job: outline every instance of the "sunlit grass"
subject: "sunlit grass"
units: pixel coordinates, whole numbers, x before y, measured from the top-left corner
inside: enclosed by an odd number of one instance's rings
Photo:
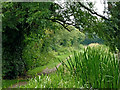
[[[89,46],[83,49],[85,50],[78,52],[74,52],[74,55],[73,55],[65,60],[63,60],[67,58],[65,56],[69,57],[68,56],[71,54],[64,55],[60,58],[58,59],[61,61],[56,63],[62,63],[62,67],[61,65],[58,69],[57,67],[57,72],[47,75],[40,75],[42,76],[36,75],[34,78],[30,79],[28,84],[24,86],[21,86],[21,88],[82,88],[80,89],[87,88],[119,88],[120,85],[118,81],[119,71],[118,59],[116,58],[112,52],[110,52],[108,47],[103,45],[99,45],[95,46]],[[56,67],[56,64],[52,65],[51,63],[49,67],[49,68],[54,66],[55,65]]]
[[[61,62],[57,61],[59,60],[57,59],[64,60],[73,53],[70,52],[72,51],[64,51],[64,48],[63,50],[63,54],[58,55],[57,53],[55,57],[53,60],[49,60],[51,61],[47,64],[43,66],[37,67],[33,69],[28,71],[27,73],[28,74],[26,75],[31,77],[36,75],[43,71],[44,69],[49,68],[49,69],[53,68],[59,64]],[[11,86],[16,83],[18,82],[22,82],[19,80],[3,80],[3,88],[5,88]],[[69,49],[72,50],[74,49]],[[53,73],[52,75],[54,76]],[[59,53],[61,53],[60,51]],[[71,48],[72,48],[72,47],[71,46]],[[51,76],[50,75],[50,77],[51,77]]]
[[[68,74],[63,75],[55,73],[53,74],[51,74],[47,76],[48,75],[43,76],[45,75],[40,76],[36,76],[36,77],[29,80],[29,84],[25,85],[26,86],[21,86],[21,88],[78,88],[82,87],[80,81],[76,82],[75,78],[71,76]]]
[[[98,47],[98,44],[96,48],[96,46],[94,47],[90,47],[90,46],[84,49],[84,51],[82,52],[76,53],[75,51],[73,58],[68,59],[66,63],[62,61],[61,62],[64,68],[64,70],[62,68],[61,72],[64,72],[65,69],[71,73],[69,74],[76,76],[74,77],[78,79],[76,80],[82,79],[82,83],[80,83],[84,86],[82,87],[89,88],[118,88],[119,86],[118,80],[119,72],[119,67],[117,58],[115,58],[114,54],[109,51],[109,48],[103,45],[99,45]]]
[[[28,71],[27,73],[28,77],[29,75],[32,76],[37,74],[43,71],[44,69],[49,68],[49,69],[53,68],[59,64],[60,62],[59,63],[58,59],[64,60],[70,55],[72,54],[70,53],[68,53],[64,55],[60,55],[56,56],[55,60],[51,60],[48,64],[43,66],[37,67],[33,69]]]
[[[46,76],[48,75],[37,76],[29,81],[29,84],[22,87],[23,88],[118,88],[119,86],[118,79],[119,73],[118,62],[117,58],[115,58],[114,54],[109,51],[109,48],[103,45],[100,45],[96,47],[88,47],[78,53],[74,52],[74,56],[70,57],[69,58],[66,62],[61,60],[60,61],[62,64],[63,65],[58,68],[57,67],[57,72],[53,74]]]
[[[2,88],[7,88],[17,83],[26,81],[28,80],[19,80],[16,79],[12,80],[2,80]]]

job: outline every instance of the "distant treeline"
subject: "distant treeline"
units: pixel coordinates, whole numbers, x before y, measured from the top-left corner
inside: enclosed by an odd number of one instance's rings
[[[96,43],[103,44],[105,42],[103,40],[96,36],[93,38],[88,37],[88,35],[86,35],[85,40],[82,42],[80,43],[84,45],[89,45],[91,43]]]

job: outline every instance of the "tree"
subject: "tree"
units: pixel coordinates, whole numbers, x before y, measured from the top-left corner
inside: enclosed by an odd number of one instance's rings
[[[23,74],[24,74],[24,71],[26,71],[26,65],[25,61],[22,57],[22,52],[24,48],[27,44],[29,42],[24,42],[25,38],[25,36],[29,36],[31,33],[32,32],[37,32],[39,29],[39,37],[43,39],[45,36],[45,28],[50,27],[51,25],[51,21],[46,20],[45,17],[49,18],[50,16],[51,18],[51,14],[50,7],[51,3],[43,3],[45,2],[34,3],[28,2],[30,3],[10,2],[3,2],[2,4],[3,8],[2,13],[2,22],[3,28],[2,32],[3,46],[3,52],[2,50],[3,58],[2,66],[3,76],[5,78],[16,78],[16,76]]]
[[[46,32],[46,28],[50,28],[55,30],[53,26],[53,22],[55,22],[59,23],[59,24],[70,32],[73,32],[67,26],[71,25],[83,32],[87,32],[92,35],[94,33],[101,38],[103,38],[110,47],[111,47],[114,51],[116,47],[120,52],[120,33],[119,35],[120,28],[119,23],[120,25],[120,2],[110,3],[112,7],[108,6],[109,17],[106,17],[97,13],[93,8],[93,4],[90,2],[85,3],[79,2],[74,2],[70,1],[72,2],[65,2],[63,6],[57,3],[46,3],[42,2],[38,3],[30,3],[32,2],[26,3],[4,2],[2,6],[3,6],[2,14],[3,22],[3,32],[2,30],[3,36],[2,34],[3,42],[3,73],[5,77],[10,77],[20,75],[22,71],[23,72],[26,67],[26,64],[22,58],[22,52],[24,47],[28,42],[24,43],[25,37],[25,36],[29,36],[32,32],[37,32],[39,29],[39,35],[36,36],[38,36],[44,41],[41,45],[41,47],[44,47],[47,42],[45,41],[46,35],[45,30]],[[101,20],[96,17],[98,16],[102,18]]]
[[[84,33],[81,32],[73,26],[68,26],[67,28],[71,31],[70,34],[70,38],[72,45],[76,47],[80,45],[78,44],[82,44],[80,43],[85,40],[85,36]]]
[[[109,17],[104,16],[99,14],[95,11],[93,7],[93,3],[91,2],[81,3],[83,2],[76,2],[70,1],[72,2],[66,2],[64,3],[64,7],[61,6],[63,5],[57,4],[57,7],[59,7],[58,12],[57,11],[55,17],[50,19],[54,22],[58,22],[65,28],[67,28],[68,25],[72,25],[79,29],[79,30],[87,32],[92,35],[94,33],[105,41],[107,45],[108,45],[112,48],[111,49],[115,51],[116,49],[114,48],[117,48],[120,52],[120,34],[118,33],[120,30],[120,12],[120,2],[114,2],[112,3],[108,2],[108,9],[107,11],[109,15]],[[102,19],[99,19],[95,16],[98,16]],[[70,18],[71,16],[73,17],[72,19]],[[111,3],[111,7],[110,5]]]

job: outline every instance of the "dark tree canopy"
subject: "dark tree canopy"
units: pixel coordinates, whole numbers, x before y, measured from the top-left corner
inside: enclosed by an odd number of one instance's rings
[[[24,3],[16,2],[3,2],[2,5],[3,5],[2,10],[2,24],[3,30],[2,30],[3,48],[3,52],[2,50],[3,58],[3,66],[2,64],[3,70],[3,76],[7,78],[12,78],[18,75],[23,74],[23,73],[26,69],[26,64],[24,60],[22,58],[22,52],[27,43],[24,42],[25,38],[25,35],[29,36],[31,32],[36,32],[36,34],[38,30],[40,30],[39,37],[43,38],[45,36],[44,32],[44,28],[50,27],[51,26],[51,22],[45,19],[45,17],[51,17],[51,13],[50,8],[51,3],[39,2],[41,3],[36,3],[26,2],[28,3],[22,2]]]

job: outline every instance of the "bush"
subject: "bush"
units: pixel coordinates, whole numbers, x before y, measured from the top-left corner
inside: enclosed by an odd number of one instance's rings
[[[41,52],[41,47],[40,46],[36,47],[34,46],[36,42],[35,43],[34,41],[30,43],[24,48],[23,53],[23,58],[26,64],[27,70],[32,69],[36,68],[34,67],[42,66],[46,65],[50,60],[53,60],[51,59],[55,57],[54,56],[53,53],[45,52]]]
[[[15,49],[14,53],[12,50],[12,49],[9,48],[9,46],[7,47],[3,47],[2,56],[2,77],[6,79],[11,79],[15,78],[19,75],[23,75],[24,74],[25,64],[22,58],[21,51],[21,49],[20,48],[16,48],[14,45]]]

